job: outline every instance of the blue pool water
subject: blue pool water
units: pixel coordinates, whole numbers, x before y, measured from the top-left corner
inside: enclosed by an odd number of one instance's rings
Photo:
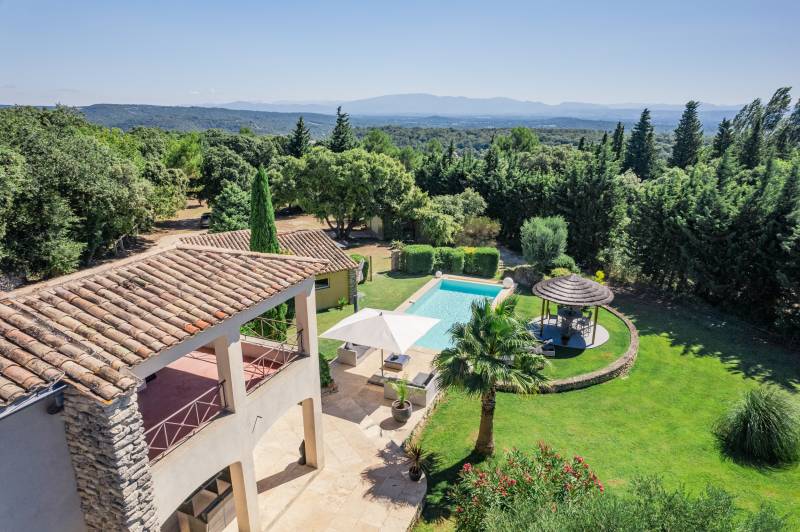
[[[443,279],[426,292],[405,312],[409,314],[437,318],[441,321],[415,344],[427,348],[439,350],[452,346],[448,331],[454,323],[468,321],[470,317],[470,308],[473,301],[480,299],[494,299],[502,290],[501,286],[462,281]]]

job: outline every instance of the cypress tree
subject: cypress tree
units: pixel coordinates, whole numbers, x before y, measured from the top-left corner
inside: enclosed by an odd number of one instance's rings
[[[700,103],[692,100],[687,103],[685,109],[678,125],[675,131],[675,143],[673,146],[672,155],[669,161],[669,165],[684,169],[688,166],[696,164],[702,143],[702,125],[699,119],[697,110]]]
[[[759,112],[753,117],[753,122],[748,134],[742,145],[740,156],[740,163],[747,168],[752,169],[760,164],[763,156],[763,113]]]
[[[251,191],[250,240],[250,250],[265,253],[279,253],[280,249],[277,237],[277,232],[274,213],[267,175],[262,166],[258,171],[252,185]]]
[[[622,158],[624,147],[624,126],[622,122],[618,122],[614,131],[612,139],[612,150],[614,154],[616,160],[621,160]]]
[[[729,119],[725,118],[719,124],[717,133],[714,138],[713,143],[713,157],[716,158],[722,157],[725,152],[733,143],[734,138],[733,137],[732,123]]]
[[[579,141],[577,148],[580,151],[585,151],[586,147],[586,137],[582,136]]]
[[[645,180],[654,177],[656,162],[656,156],[653,127],[650,121],[650,114],[649,110],[645,108],[642,113],[639,121],[634,127],[630,138],[627,145],[623,167],[625,170],[630,169],[634,171],[640,179]]]
[[[311,137],[309,129],[305,125],[303,116],[300,116],[297,122],[295,129],[290,138],[287,147],[288,154],[300,158],[309,150]]]
[[[357,143],[353,132],[349,122],[349,114],[341,112],[341,105],[337,109],[337,117],[335,126],[332,132],[329,144],[330,150],[337,153],[349,150],[355,148]]]

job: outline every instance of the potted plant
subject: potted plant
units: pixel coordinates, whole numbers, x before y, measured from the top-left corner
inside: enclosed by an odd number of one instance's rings
[[[397,398],[392,404],[392,415],[395,420],[401,423],[407,422],[411,415],[412,411],[412,405],[410,401],[408,401],[408,382],[404,379],[398,379],[398,380],[390,382],[390,384],[396,394]]]
[[[421,479],[423,471],[427,473],[436,462],[434,454],[424,451],[420,444],[416,443],[406,445],[405,451],[409,468],[409,476],[410,480],[417,482]]]

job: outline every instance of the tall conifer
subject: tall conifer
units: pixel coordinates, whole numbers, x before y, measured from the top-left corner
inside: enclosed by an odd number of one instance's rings
[[[309,150],[311,138],[310,131],[305,125],[303,116],[300,116],[298,120],[295,128],[289,140],[287,148],[289,155],[300,158]]]
[[[687,103],[685,109],[678,125],[675,131],[675,143],[673,146],[672,155],[669,161],[669,165],[684,169],[688,166],[696,164],[702,143],[702,125],[699,119],[697,110],[700,103],[692,100]]]
[[[616,159],[621,161],[622,157],[624,148],[624,126],[622,122],[618,122],[614,131],[612,139],[612,150]]]
[[[278,241],[276,224],[267,175],[263,168],[259,168],[251,188],[250,241],[250,250],[265,253],[279,253],[280,249]]]
[[[733,134],[732,123],[729,119],[725,118],[719,124],[717,133],[714,138],[712,147],[713,149],[712,154],[714,158],[722,157],[725,152],[733,143],[734,139]]]
[[[349,122],[349,115],[341,111],[341,105],[337,109],[337,117],[335,126],[332,132],[329,144],[330,150],[337,153],[349,150],[355,148],[357,143],[353,132]]]
[[[742,165],[749,169],[753,169],[761,163],[763,154],[763,113],[759,112],[753,118],[752,124],[742,145],[740,156],[740,161]]]
[[[627,145],[623,167],[625,170],[630,169],[634,171],[640,179],[645,180],[654,177],[656,166],[656,153],[654,139],[654,131],[650,119],[650,114],[649,110],[645,108],[642,113],[639,121],[634,127],[630,138]]]

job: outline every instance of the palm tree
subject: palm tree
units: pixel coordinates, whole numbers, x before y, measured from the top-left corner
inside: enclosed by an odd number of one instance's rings
[[[440,352],[434,359],[434,366],[440,388],[456,388],[481,398],[481,420],[474,451],[484,455],[491,455],[494,451],[493,423],[496,404],[496,394],[499,386],[512,389],[520,393],[535,393],[545,378],[540,372],[547,363],[542,355],[533,353],[533,349],[538,343],[526,329],[524,323],[515,316],[517,298],[513,295],[493,307],[489,299],[473,301],[471,319],[466,323],[456,323],[449,330],[455,345]]]

